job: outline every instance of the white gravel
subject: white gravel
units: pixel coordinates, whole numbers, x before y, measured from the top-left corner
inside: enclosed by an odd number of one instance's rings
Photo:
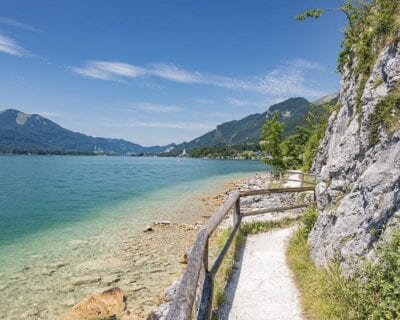
[[[226,301],[220,309],[218,318],[224,320],[230,319],[251,320],[298,320],[303,319],[299,301],[299,294],[292,278],[291,272],[286,263],[286,245],[295,228],[292,227],[269,232],[248,237],[242,250],[241,257],[233,274],[226,290]]]

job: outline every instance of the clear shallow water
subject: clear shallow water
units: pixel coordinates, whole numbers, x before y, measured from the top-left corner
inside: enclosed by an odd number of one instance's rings
[[[84,232],[85,227],[93,230],[94,225],[100,226],[105,223],[117,223],[124,218],[138,218],[138,221],[145,220],[141,215],[149,213],[152,202],[157,203],[176,197],[180,194],[200,187],[198,183],[230,175],[234,177],[241,173],[262,171],[266,169],[264,163],[253,161],[233,161],[186,159],[180,162],[173,158],[88,157],[38,156],[17,156],[13,157],[0,157],[0,253],[10,246],[23,245],[28,241],[45,237],[45,235],[62,231],[69,233],[76,231],[78,233]]]

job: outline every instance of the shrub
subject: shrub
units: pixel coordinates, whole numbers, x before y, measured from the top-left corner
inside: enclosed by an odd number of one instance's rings
[[[308,319],[313,320],[323,319],[328,320],[357,320],[400,319],[400,232],[396,233],[390,242],[378,252],[378,263],[367,263],[356,272],[351,279],[342,276],[338,263],[332,263],[327,269],[317,268],[311,258],[307,240],[310,231],[316,219],[315,209],[311,209],[305,214],[302,226],[290,241],[287,254],[288,264],[293,271],[297,285],[301,293],[301,301],[304,312]]]
[[[399,86],[390,93],[376,106],[374,111],[369,117],[368,122],[368,126],[370,130],[370,135],[369,139],[371,146],[379,142],[379,133],[381,129],[385,130],[389,135],[393,134],[396,130],[400,129],[400,86]]]

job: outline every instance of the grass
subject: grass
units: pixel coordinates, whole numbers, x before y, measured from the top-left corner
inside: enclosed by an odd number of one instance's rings
[[[244,241],[243,233],[239,230],[235,236],[232,243],[230,248],[227,253],[218,271],[215,276],[214,282],[213,303],[213,310],[217,310],[219,306],[223,305],[224,299],[224,291],[227,283],[232,272],[234,268],[235,262],[238,258],[239,250]],[[219,250],[217,251],[221,251],[230,236],[232,229],[219,230],[216,235],[215,242]]]
[[[369,141],[371,145],[376,145],[379,141],[380,137],[379,133],[381,129],[385,130],[390,138],[394,132],[400,129],[400,84],[386,96],[385,96],[383,100],[379,102],[374,111],[369,117],[368,122],[368,126],[371,132],[370,134]]]
[[[272,230],[275,229],[283,228],[291,226],[298,222],[301,218],[299,217],[297,218],[287,218],[274,221],[256,221],[242,224],[240,232],[244,235],[242,236],[252,235],[260,233],[264,233]]]
[[[367,263],[353,274],[351,279],[343,277],[337,263],[333,263],[326,269],[317,268],[311,258],[307,240],[310,231],[317,217],[316,209],[310,209],[304,216],[302,226],[290,241],[287,253],[287,261],[294,274],[295,280],[301,294],[301,304],[307,320],[357,320],[400,319],[400,232],[396,233],[390,242],[378,252],[379,261],[375,264]]]

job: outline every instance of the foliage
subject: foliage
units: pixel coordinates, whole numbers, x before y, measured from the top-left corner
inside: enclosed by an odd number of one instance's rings
[[[317,19],[321,17],[324,12],[324,10],[320,9],[309,9],[311,10],[307,10],[301,14],[300,14],[296,16],[296,20],[303,21],[301,20],[305,20],[308,18],[312,18]]]
[[[285,164],[285,169],[292,169],[301,168],[303,164],[304,145],[306,145],[311,133],[310,129],[305,127],[297,127],[296,133],[292,135],[287,137],[281,144],[282,152],[284,158]]]
[[[327,11],[337,10],[345,13],[348,19],[349,23],[344,35],[342,43],[342,50],[338,57],[338,71],[343,73],[346,65],[350,66],[354,71],[358,85],[356,100],[356,114],[360,121],[362,95],[366,84],[379,53],[385,46],[396,41],[398,33],[400,29],[400,0],[375,0],[371,1],[365,0],[347,0],[344,4],[337,8],[310,10],[298,16],[298,20],[303,20],[308,17],[314,18],[318,18]]]
[[[381,129],[384,129],[389,135],[393,134],[396,130],[400,129],[400,86],[399,86],[386,96],[384,98],[375,108],[374,112],[369,115],[368,124],[371,133],[369,139],[370,143],[373,145],[379,142],[379,133]]]
[[[235,262],[238,258],[239,249],[242,244],[244,240],[243,233],[237,232],[234,238],[230,248],[227,253],[222,263],[220,268],[215,277],[214,282],[213,305],[213,310],[219,309],[217,308],[222,305],[224,301],[224,290],[235,265]],[[226,229],[218,231],[215,237],[215,243],[219,252],[222,249],[230,236],[233,229]]]
[[[245,143],[247,144],[229,145],[228,144],[196,148],[190,150],[190,157],[197,158],[201,158],[205,157],[225,159],[239,157],[243,157],[246,159],[251,159],[254,154],[260,151],[260,147],[258,143]]]
[[[287,219],[283,219],[274,221],[258,221],[246,223],[242,224],[241,229],[242,234],[245,235],[249,235],[266,232],[270,231],[274,229],[287,227],[299,221],[299,218],[285,218]]]
[[[262,132],[261,141],[262,139],[261,148],[263,151],[267,152],[268,156],[266,157],[264,161],[272,166],[277,169],[285,169],[283,159],[282,148],[281,150],[282,135],[285,129],[285,124],[278,120],[279,112],[275,111],[271,119],[267,120],[263,127]]]
[[[302,168],[304,172],[309,172],[316,155],[321,139],[324,137],[328,124],[329,117],[335,108],[335,107],[330,104],[326,104],[323,108],[324,112],[310,112],[307,118],[308,123],[311,129],[311,133],[308,140],[305,145],[304,150],[303,160],[303,164]]]
[[[354,280],[351,287],[355,289],[357,294],[353,296],[353,302],[355,305],[355,315],[354,319],[400,319],[400,313],[400,233],[396,233],[393,237],[391,241],[383,248],[379,255],[379,261],[376,265],[371,264],[367,265],[357,276],[357,280]]]
[[[271,154],[268,150],[263,149],[270,155],[266,161],[277,169],[283,170],[292,169],[302,169],[307,173],[310,169],[316,154],[320,141],[323,137],[328,124],[328,120],[333,108],[329,103],[336,102],[333,100],[324,106],[311,106],[306,118],[306,122],[303,126],[299,126],[296,128],[296,132],[284,138],[280,137],[279,142],[275,135],[274,141],[275,153]],[[272,121],[267,121],[264,127],[266,131],[272,123],[275,127],[278,122],[277,117]],[[274,128],[270,129],[270,131],[274,132]]]
[[[334,320],[344,319],[348,320],[381,319],[400,319],[400,233],[395,234],[390,242],[377,253],[379,258],[376,264],[367,263],[350,279],[342,277],[338,264],[332,264],[326,269],[317,268],[310,257],[310,252],[307,243],[308,236],[317,216],[315,209],[311,209],[305,214],[302,226],[290,241],[287,253],[287,261],[294,273],[295,279],[301,293],[301,301],[304,312],[308,319],[315,320],[321,319]]]

